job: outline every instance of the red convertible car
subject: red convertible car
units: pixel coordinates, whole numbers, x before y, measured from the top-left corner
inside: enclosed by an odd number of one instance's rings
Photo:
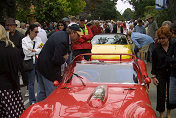
[[[76,118],[139,118],[156,118],[156,115],[151,105],[148,94],[148,87],[151,80],[148,76],[146,71],[146,67],[145,63],[141,60],[137,59],[134,55],[129,55],[132,57],[131,60],[123,60],[122,57],[130,54],[112,54],[115,55],[120,55],[120,60],[99,60],[95,60],[90,59],[89,61],[84,60],[83,55],[113,55],[111,54],[100,54],[84,54],[77,56],[67,68],[63,77],[63,82],[59,83],[55,80],[54,84],[57,88],[49,97],[42,101],[32,105],[27,108],[21,116],[21,118]]]

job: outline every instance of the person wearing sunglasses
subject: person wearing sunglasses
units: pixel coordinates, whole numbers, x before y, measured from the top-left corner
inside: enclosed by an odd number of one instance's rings
[[[174,107],[169,101],[169,88],[170,84],[169,83],[171,70],[170,69],[170,65],[167,59],[169,55],[170,58],[172,56],[168,53],[173,49],[173,42],[171,41],[172,37],[172,33],[171,33],[169,28],[165,26],[161,26],[157,31],[157,35],[159,42],[155,48],[154,49],[152,53],[152,70],[151,72],[154,85],[156,85],[157,89],[157,104],[156,109],[159,113],[160,114],[160,118],[164,118],[165,104],[167,103],[166,107],[167,109],[167,118],[171,118],[170,117],[171,108],[172,110]],[[167,101],[166,98],[166,90],[167,92]]]
[[[38,32],[39,34],[38,27],[38,26],[34,24],[32,24],[28,27],[30,28],[26,31],[26,38],[25,36],[22,40],[22,45],[23,51],[25,55],[24,60],[28,60],[32,59],[33,61],[33,69],[28,71],[26,71],[28,77],[28,81],[29,97],[29,103],[32,104],[36,102],[35,94],[34,89],[35,91],[34,87],[35,81],[35,73],[38,80],[38,73],[36,71],[36,67],[35,69],[36,62],[38,58],[38,56],[41,50],[43,45],[41,44],[43,44],[40,37],[37,37]]]
[[[56,33],[58,31],[66,31],[66,26],[64,22],[63,21],[59,21],[57,25]]]

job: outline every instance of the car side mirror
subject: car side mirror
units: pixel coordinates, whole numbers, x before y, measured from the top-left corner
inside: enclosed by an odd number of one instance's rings
[[[55,87],[59,86],[59,83],[56,79],[53,83],[53,84]]]
[[[147,77],[144,79],[145,83],[146,84],[150,84],[151,83],[151,79],[148,77]]]

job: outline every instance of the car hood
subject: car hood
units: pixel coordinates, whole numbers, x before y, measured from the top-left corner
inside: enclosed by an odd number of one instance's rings
[[[60,104],[62,104],[60,111],[60,116],[65,117],[104,117],[116,117],[118,114],[125,99],[127,95],[129,90],[126,89],[128,88],[118,87],[108,87],[107,90],[107,94],[106,99],[103,104],[98,108],[91,107],[89,103],[90,99],[89,99],[91,95],[95,89],[95,87],[89,87],[85,89],[81,90],[79,90],[81,89],[76,87],[64,92],[62,101],[60,101]]]
[[[71,117],[78,118],[82,117],[99,118],[142,118],[148,118],[148,117],[152,118],[156,118],[155,112],[153,111],[148,95],[144,86],[141,86],[137,84],[132,85],[130,84],[125,84],[127,85],[119,86],[109,86],[106,88],[107,92],[107,94],[105,99],[103,103],[100,107],[96,108],[91,106],[89,100],[90,102],[90,97],[97,87],[98,86],[92,87],[84,86],[82,85],[78,87],[60,87],[55,90],[50,96],[41,102],[34,104],[27,108],[21,116],[20,118],[32,118],[36,117],[37,118],[41,117],[46,118],[67,118]]]
[[[109,44],[104,44],[100,45],[93,45],[92,48],[91,52],[94,53],[113,53],[128,54],[132,54],[131,46],[129,45],[125,45]],[[94,55],[90,58],[95,59],[118,59],[121,57],[118,55]],[[126,55],[121,58],[128,58],[130,57]]]

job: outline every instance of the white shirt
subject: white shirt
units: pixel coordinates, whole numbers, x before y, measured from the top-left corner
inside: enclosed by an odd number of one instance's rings
[[[48,39],[47,40],[47,35],[45,30],[40,28],[39,26],[38,28],[39,34],[38,32],[37,36],[40,37],[43,43],[44,45]]]
[[[31,59],[31,55],[33,58],[33,63],[35,63],[35,55],[38,59],[38,54],[39,54],[42,48],[39,48],[39,46],[40,46],[42,42],[40,37],[35,37],[32,41],[29,36],[29,35],[25,37],[22,39],[22,45],[23,51],[25,55],[24,60],[28,60]],[[35,48],[36,52],[33,52],[28,49],[33,49],[34,42],[35,40],[35,45],[34,50]]]

